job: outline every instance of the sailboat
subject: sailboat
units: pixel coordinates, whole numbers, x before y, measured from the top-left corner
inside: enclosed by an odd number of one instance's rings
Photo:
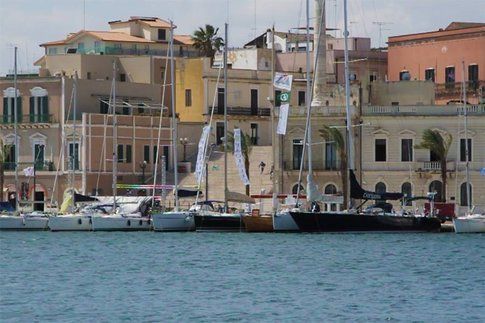
[[[93,231],[146,231],[151,229],[151,222],[149,217],[147,216],[148,208],[151,198],[145,197],[117,197],[117,165],[118,161],[117,148],[117,121],[116,108],[117,104],[116,99],[116,62],[113,62],[112,99],[111,97],[112,107],[113,133],[113,155],[112,159],[113,169],[113,194],[106,206],[110,210],[108,211],[100,205],[96,207],[105,211],[91,216],[92,228]]]
[[[395,213],[392,209],[392,204],[385,202],[389,200],[398,200],[403,197],[403,193],[386,193],[382,194],[364,190],[357,181],[353,170],[354,156],[352,138],[352,129],[350,105],[350,95],[348,49],[347,10],[347,1],[344,0],[344,25],[345,47],[344,51],[345,65],[345,82],[347,130],[347,149],[349,162],[350,198],[357,199],[363,199],[364,203],[369,200],[377,201],[375,205],[365,210],[351,208],[351,200],[347,211],[339,212],[319,212],[318,202],[322,201],[322,195],[318,193],[312,177],[311,156],[311,136],[308,136],[308,148],[309,169],[307,181],[307,201],[313,206],[311,211],[290,211],[291,216],[302,232],[344,232],[351,231],[355,232],[396,231],[415,231],[422,232],[439,231],[441,226],[439,219],[433,216],[419,216]],[[312,106],[318,106],[320,102],[312,102],[307,113],[307,121],[306,134],[311,133],[309,129]],[[315,82],[314,87],[314,92],[321,93],[322,84]],[[316,61],[315,71],[318,71],[321,66],[317,65],[326,63]],[[324,21],[324,8],[321,6],[322,14],[321,20]],[[324,25],[319,32],[325,32]],[[307,1],[307,22],[308,18],[308,0]]]
[[[466,191],[467,203],[467,213],[463,216],[454,218],[453,221],[454,229],[456,233],[485,233],[485,214],[481,214],[473,212],[474,211],[471,207],[471,200],[469,168],[469,154],[468,131],[467,106],[466,103],[466,92],[464,74],[464,61],[462,62],[463,76],[462,84],[463,98],[464,128],[465,138],[465,161],[466,181],[466,185],[467,193]]]
[[[10,203],[4,203],[7,210],[8,210],[6,214],[0,214],[0,230],[47,230],[48,216],[44,213],[40,212],[20,213],[19,206],[19,197],[18,172],[19,162],[18,164],[19,156],[19,145],[17,133],[18,131],[18,126],[17,122],[18,118],[17,97],[18,99],[17,78],[17,47],[14,48],[14,113],[15,161],[15,187],[16,189],[15,208],[11,207]],[[35,181],[34,183],[34,193],[35,191]],[[1,191],[0,194],[4,194]]]

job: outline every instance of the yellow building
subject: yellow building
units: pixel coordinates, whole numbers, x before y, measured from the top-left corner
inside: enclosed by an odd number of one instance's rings
[[[175,77],[176,83],[175,92],[176,90],[176,110],[179,115],[180,122],[195,123],[201,123],[205,121],[204,98],[204,85],[203,74],[204,58],[185,58],[185,59],[176,59]]]

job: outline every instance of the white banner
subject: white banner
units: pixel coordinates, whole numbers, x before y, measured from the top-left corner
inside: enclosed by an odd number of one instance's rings
[[[27,177],[32,177],[36,176],[34,175],[35,171],[34,173],[34,167],[30,166],[32,167],[28,167],[24,169],[23,168],[24,175]]]
[[[236,165],[238,169],[240,177],[244,185],[250,185],[249,179],[246,173],[244,165],[244,159],[242,154],[241,139],[241,130],[239,129],[234,129],[234,154]]]
[[[276,129],[277,134],[284,135],[286,134],[287,125],[287,121],[289,112],[289,104],[282,104],[280,107],[278,124],[277,127],[277,131]]]
[[[205,125],[203,129],[200,140],[199,139],[198,150],[197,161],[196,163],[195,172],[197,183],[199,186],[200,184],[202,179],[204,167],[205,159],[205,153],[204,155],[206,144],[207,146],[207,140],[209,136],[210,129],[210,125]]]
[[[274,87],[286,91],[291,92],[292,82],[292,78],[293,76],[288,74],[276,72],[274,78]]]

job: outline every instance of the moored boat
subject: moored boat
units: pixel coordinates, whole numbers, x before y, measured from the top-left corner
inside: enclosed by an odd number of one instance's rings
[[[239,232],[246,231],[242,220],[243,216],[241,213],[234,213],[204,212],[200,212],[195,214],[194,218],[196,231],[203,232],[203,231],[210,232],[208,231],[217,232]]]
[[[194,214],[189,211],[171,211],[167,212],[163,212],[157,213],[152,215],[153,227],[154,231],[194,231],[195,229]]]
[[[298,232],[299,228],[295,221],[293,219],[289,211],[285,211],[277,212],[277,213],[273,215],[273,230],[276,232]]]
[[[245,226],[246,232],[272,232],[274,231],[273,226],[273,217],[270,215],[247,215],[243,216],[243,221]]]
[[[457,233],[485,233],[485,215],[481,214],[473,214],[461,217],[458,217],[453,220],[454,231]]]
[[[92,216],[88,214],[76,213],[72,214],[60,215],[50,217],[48,222],[48,226],[51,231],[90,231],[92,228]]]

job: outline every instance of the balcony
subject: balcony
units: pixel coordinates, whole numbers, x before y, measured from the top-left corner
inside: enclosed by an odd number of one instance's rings
[[[80,54],[87,55],[123,55],[146,56],[160,56],[167,57],[167,50],[156,49],[136,48],[123,48],[111,46],[106,46],[104,47],[96,47],[79,49],[77,48],[71,48],[69,53],[56,53],[48,54],[49,56],[60,55]],[[181,51],[174,51],[174,56],[179,57],[198,57],[201,55],[196,51],[190,51],[185,50]]]
[[[426,172],[440,172],[441,170],[441,163],[438,161],[419,161],[415,163],[415,170],[419,172],[423,171]],[[450,171],[454,171],[455,169],[455,161],[451,160],[447,160],[447,170]]]
[[[239,107],[228,107],[227,109],[227,113],[228,115],[239,116],[262,116],[267,117],[271,115],[271,109],[269,108],[261,108]],[[224,115],[224,108],[220,108],[216,107],[214,113],[214,114],[219,115]]]
[[[426,106],[415,105],[411,106],[366,106],[362,107],[362,116],[379,116],[383,115],[394,116],[456,116],[463,113],[463,107],[460,105],[432,106]],[[467,105],[467,115],[485,115],[485,104],[479,105]]]
[[[454,97],[458,98],[462,97],[462,82],[448,82],[441,84],[435,84],[435,97],[438,99],[442,99]],[[469,81],[465,82],[465,86],[467,94],[467,96],[474,95],[474,94],[478,96],[481,88],[485,88],[485,80],[478,80],[476,81]]]
[[[51,161],[39,161],[35,163],[35,170],[38,171],[55,171],[55,166],[53,162]],[[6,162],[2,165],[4,165],[4,170],[7,171],[15,171],[15,162]],[[26,163],[20,162],[19,168],[19,172],[22,172],[25,168],[33,166],[32,165],[32,163]]]
[[[20,124],[50,124],[55,123],[54,120],[54,116],[51,114],[43,114],[39,115],[23,115],[18,118],[17,123]],[[0,120],[0,124],[7,125],[13,125],[15,122],[15,116],[13,115],[3,115],[3,116]]]

